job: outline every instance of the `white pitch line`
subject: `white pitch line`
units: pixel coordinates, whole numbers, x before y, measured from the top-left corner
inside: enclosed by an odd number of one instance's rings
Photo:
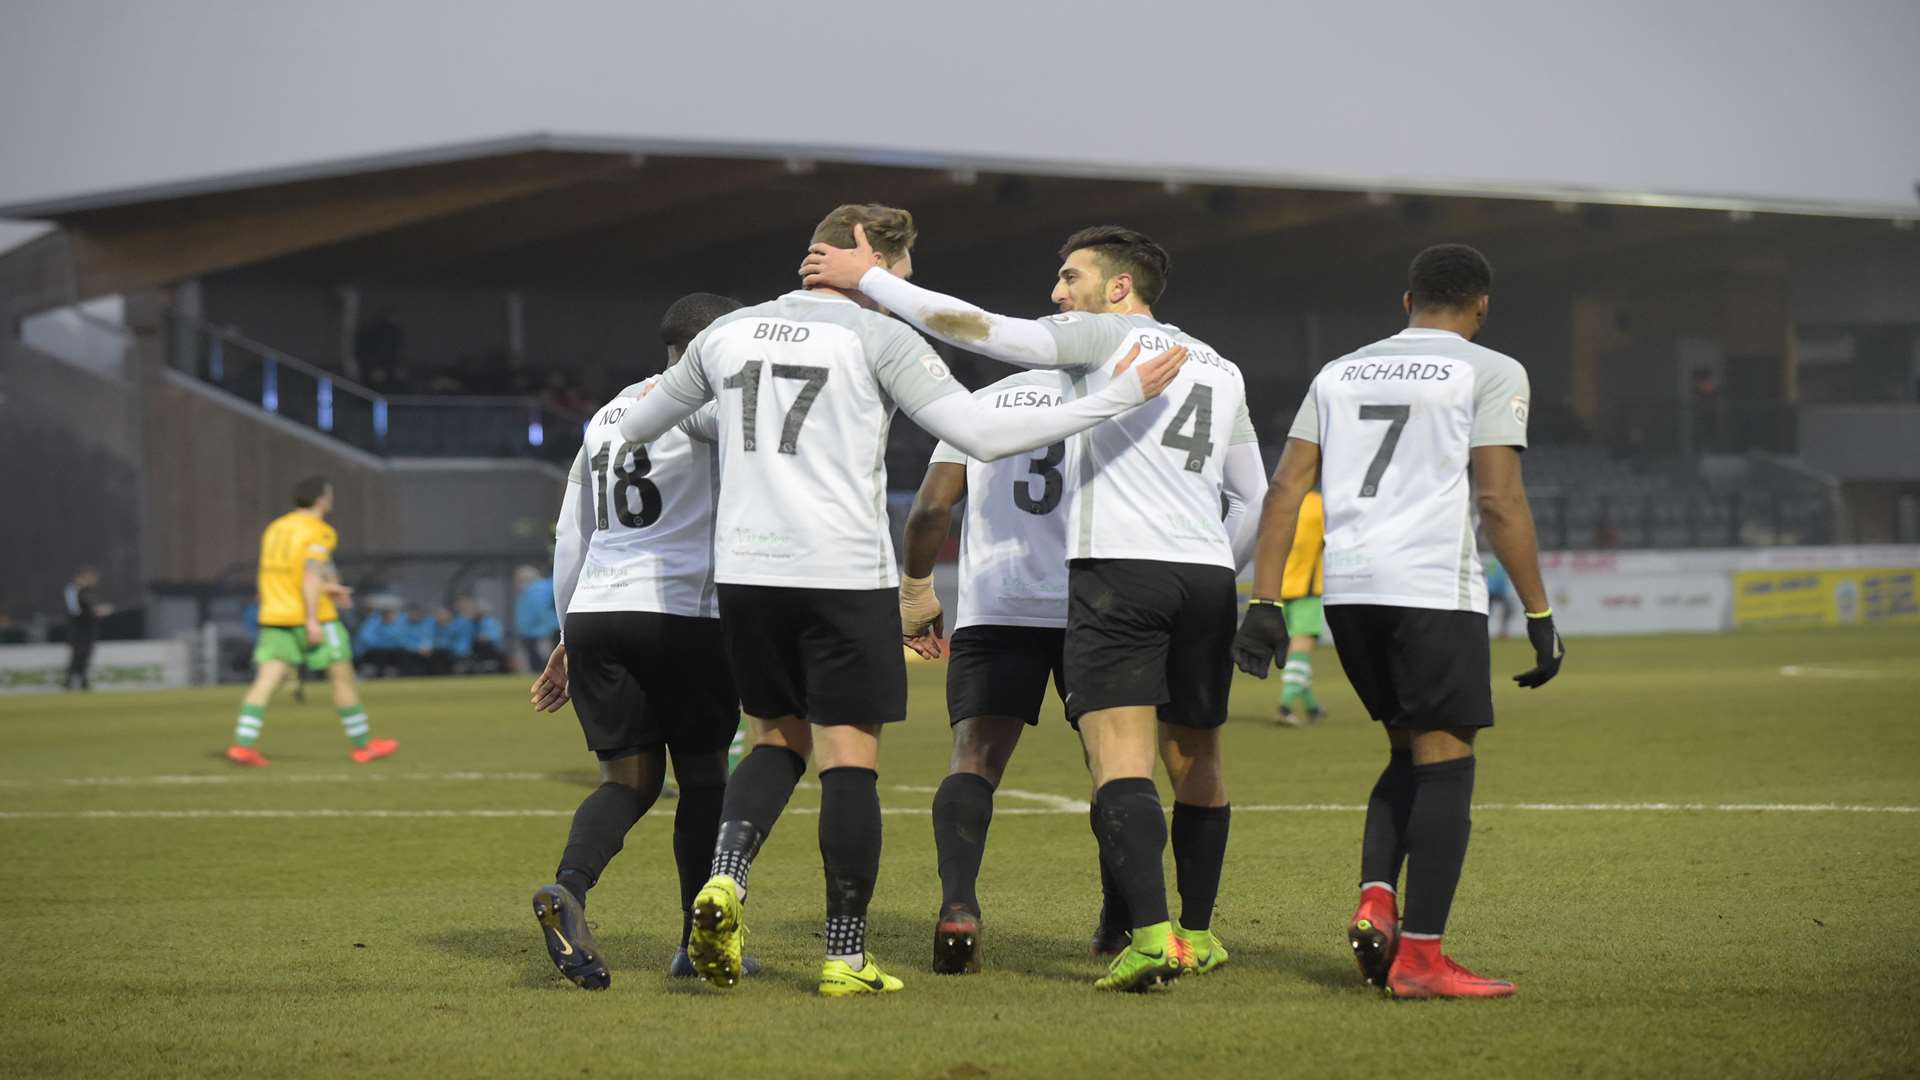
[[[1779,670],[1779,675],[1791,677],[1811,677],[1869,680],[1916,677],[1914,672],[1893,672],[1870,669],[1816,666],[1810,665],[1784,665]]]
[[[33,811],[0,811],[0,820],[124,820],[131,819],[186,820],[471,818],[475,819],[570,818],[575,811],[560,809],[233,809]],[[1920,814],[1920,806],[1813,803],[1592,803],[1570,804],[1538,803],[1492,803],[1475,806],[1476,811],[1575,812],[1873,813]],[[1345,804],[1253,804],[1234,807],[1238,813],[1363,813],[1365,806]],[[1084,802],[1077,809],[1064,806],[999,808],[995,816],[1048,816],[1086,813]],[[881,811],[888,816],[929,816],[930,809],[917,807],[890,807]],[[818,808],[794,808],[787,811],[789,815],[817,816]],[[652,815],[648,820],[665,820],[665,815]],[[1056,795],[1062,803],[1074,801]]]

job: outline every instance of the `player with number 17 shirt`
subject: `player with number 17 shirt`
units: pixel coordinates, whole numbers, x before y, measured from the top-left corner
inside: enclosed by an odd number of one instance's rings
[[[857,291],[805,288],[722,317],[693,341],[684,360],[619,421],[625,441],[648,443],[709,401],[717,401],[720,472],[714,562],[722,627],[753,746],[728,781],[711,878],[695,900],[689,955],[708,982],[725,988],[738,979],[743,914],[750,866],[812,756],[822,789],[819,834],[827,887],[826,955],[818,990],[830,996],[882,993],[901,988],[866,952],[866,912],[878,872],[881,820],[876,782],[881,727],[905,719],[906,685],[895,607],[899,582],[886,511],[885,445],[896,409],[963,452],[987,460],[1040,448],[1143,405],[1177,376],[1187,352],[1174,347],[1116,377],[1101,392],[1021,415],[998,414],[975,403],[922,338]],[[873,237],[869,263],[890,278],[912,273],[912,215],[892,207],[850,205],[835,209],[815,230],[814,239],[850,243],[857,225]]]

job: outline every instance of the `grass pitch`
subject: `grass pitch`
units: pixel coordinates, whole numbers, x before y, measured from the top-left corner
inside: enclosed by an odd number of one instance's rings
[[[403,740],[395,759],[355,768],[325,700],[275,703],[262,745],[275,767],[241,772],[221,761],[239,689],[0,700],[0,889],[12,918],[0,968],[0,1074],[24,1076],[915,1076],[961,1078],[1100,1075],[1893,1076],[1919,1072],[1920,952],[1911,939],[1920,860],[1920,632],[1863,630],[1710,637],[1574,640],[1565,673],[1545,691],[1496,690],[1500,724],[1482,740],[1475,836],[1448,941],[1465,964],[1519,982],[1512,1001],[1393,1003],[1362,987],[1345,950],[1363,803],[1384,753],[1327,649],[1317,660],[1329,722],[1297,732],[1266,723],[1278,684],[1238,683],[1228,744],[1236,814],[1216,926],[1234,954],[1231,967],[1147,998],[1095,995],[1084,945],[1098,902],[1079,751],[1058,715],[1027,735],[999,798],[983,876],[987,973],[947,979],[925,971],[938,895],[927,806],[947,760],[941,665],[912,669],[913,720],[887,732],[882,770],[887,847],[873,913],[872,949],[908,986],[886,999],[817,1000],[822,900],[811,787],[801,791],[755,867],[749,948],[770,970],[730,994],[665,978],[678,930],[667,799],[636,828],[590,905],[616,979],[609,993],[578,992],[552,972],[527,905],[532,888],[550,877],[574,806],[596,780],[570,715],[530,716],[521,678],[374,683],[366,695],[376,733]],[[1528,666],[1524,642],[1496,643],[1498,678]]]

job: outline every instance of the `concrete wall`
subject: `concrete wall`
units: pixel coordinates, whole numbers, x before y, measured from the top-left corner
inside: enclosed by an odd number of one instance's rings
[[[64,238],[52,234],[0,259],[0,516],[0,610],[21,621],[35,614],[63,616],[62,588],[75,569],[86,564],[101,570],[104,598],[120,607],[137,606],[143,593],[139,393],[130,364],[116,377],[102,375],[23,345],[16,330],[25,314],[57,304],[69,260]]]
[[[564,473],[550,466],[512,461],[456,462],[387,461],[355,451],[292,423],[259,412],[185,376],[167,372],[154,390],[147,429],[148,467],[147,572],[152,581],[201,581],[251,573],[261,530],[273,518],[291,508],[291,489],[303,476],[324,475],[334,482],[336,507],[332,520],[341,535],[341,553],[359,556],[426,552],[452,554],[546,551],[551,524],[557,514]]]

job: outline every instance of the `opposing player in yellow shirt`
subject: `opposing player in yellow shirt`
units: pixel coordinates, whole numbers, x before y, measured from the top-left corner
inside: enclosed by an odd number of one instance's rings
[[[1317,723],[1325,715],[1312,689],[1312,654],[1323,631],[1323,615],[1325,519],[1322,497],[1318,491],[1310,491],[1302,501],[1291,551],[1286,564],[1282,584],[1283,611],[1290,636],[1288,656],[1282,672],[1282,693],[1274,721],[1284,726],[1297,727],[1304,721]]]
[[[395,752],[397,740],[371,738],[368,720],[358,694],[348,633],[340,623],[337,607],[351,606],[351,590],[341,584],[332,560],[338,533],[324,520],[334,503],[331,485],[322,477],[300,480],[293,492],[295,509],[272,522],[262,536],[258,573],[259,635],[254,656],[258,674],[244,698],[227,758],[238,765],[267,766],[269,762],[255,747],[261,733],[266,708],[279,684],[302,664],[329,676],[335,705],[347,736],[353,742],[352,760],[363,764]]]

